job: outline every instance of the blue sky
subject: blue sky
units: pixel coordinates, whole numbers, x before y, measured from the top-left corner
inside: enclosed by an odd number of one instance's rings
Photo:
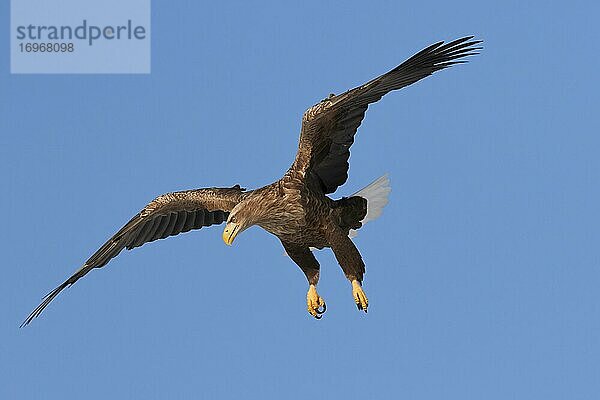
[[[153,2],[151,75],[10,75],[8,57],[0,65],[0,176],[4,188],[0,203],[5,218],[2,232],[3,276],[0,282],[0,398],[262,398],[546,399],[594,399],[600,390],[600,222],[599,97],[598,6],[591,2],[555,3],[505,1],[490,5],[470,1],[369,4],[365,2],[322,2],[207,5],[191,2]],[[347,195],[388,171],[394,188],[382,218],[362,229],[356,241],[368,267],[364,287],[372,305],[367,316],[356,311],[349,286],[329,250],[318,253],[322,268],[320,292],[329,306],[324,319],[315,322],[305,310],[306,279],[284,255],[277,239],[257,228],[246,231],[230,249],[221,242],[221,227],[202,230],[126,252],[63,293],[29,328],[17,327],[42,296],[72,273],[99,245],[156,195],[173,190],[237,184],[256,188],[277,179],[294,160],[302,111],[332,92],[339,93],[383,73],[428,44],[471,34],[485,40],[483,53],[468,64],[447,70],[392,95],[370,108],[352,149],[350,178],[336,195]],[[8,2],[1,3],[0,13],[8,26]],[[0,52],[9,55],[9,39],[5,35]]]

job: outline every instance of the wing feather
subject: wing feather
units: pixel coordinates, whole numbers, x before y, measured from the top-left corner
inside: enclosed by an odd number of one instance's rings
[[[190,231],[194,227],[194,223],[196,218],[197,212],[188,212],[190,213],[186,213],[186,219],[181,231],[183,233]]]
[[[162,216],[161,217],[160,215],[147,222],[150,226],[151,225],[149,229],[141,241],[136,247],[140,246],[145,243],[151,241],[155,231],[160,223]]]
[[[157,240],[157,239],[161,238],[171,219],[174,213],[170,212],[168,215],[164,215],[160,217],[160,221],[157,225],[155,230],[151,236],[151,241]]]
[[[231,188],[209,188],[170,193],[158,197],[151,202],[96,251],[75,273],[64,282],[45,296],[40,303],[25,320],[21,326],[25,326],[35,319],[62,290],[72,285],[78,280],[94,269],[103,267],[124,249],[130,250],[146,243],[191,230],[222,223],[228,216],[230,211],[249,193],[237,185]]]
[[[175,218],[175,223],[171,228],[169,235],[177,235],[181,233],[183,233],[183,228],[186,223],[186,221],[190,218],[193,213],[185,211],[180,211],[176,213]]]
[[[474,40],[472,35],[446,43],[442,41],[433,44],[420,51],[392,70],[358,87],[337,96],[333,95],[307,110],[303,117],[299,148],[292,169],[301,172],[318,183],[324,193],[332,193],[346,182],[349,165],[350,149],[354,141],[354,136],[363,119],[369,104],[376,102],[389,92],[408,86],[442,69],[466,62],[465,57],[476,55],[481,47],[476,46],[482,41]]]
[[[132,235],[132,239],[126,247],[128,251],[129,250],[142,245],[145,241],[145,240],[153,226],[156,221],[153,219],[143,224],[138,230],[137,237]]]
[[[199,210],[195,212],[196,217],[194,227],[194,229],[200,229],[204,224],[204,210]]]
[[[160,228],[159,231],[161,232],[160,237],[156,238],[158,239],[162,239],[166,238],[172,234],[174,225],[177,221],[178,217],[178,213],[174,212],[172,212],[168,215],[167,220],[167,222],[162,230]]]

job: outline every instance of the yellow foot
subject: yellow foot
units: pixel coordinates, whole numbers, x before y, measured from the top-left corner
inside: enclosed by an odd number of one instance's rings
[[[307,308],[309,313],[316,319],[320,319],[326,310],[326,305],[324,299],[318,295],[315,285],[310,285],[307,295]]]
[[[360,284],[357,280],[352,280],[352,291],[354,299],[358,309],[367,312],[368,304],[368,299]]]

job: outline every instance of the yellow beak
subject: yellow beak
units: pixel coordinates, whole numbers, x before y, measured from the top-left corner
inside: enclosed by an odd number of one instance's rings
[[[224,243],[231,246],[235,238],[239,231],[239,225],[235,223],[229,222],[231,223],[227,223],[222,236]]]

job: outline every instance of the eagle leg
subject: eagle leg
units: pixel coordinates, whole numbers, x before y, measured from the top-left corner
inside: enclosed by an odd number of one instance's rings
[[[368,304],[368,300],[362,288],[362,282],[365,271],[365,266],[360,253],[352,241],[341,228],[333,223],[329,223],[325,230],[325,234],[331,248],[338,262],[347,278],[352,283],[352,293],[358,309],[367,312]]]
[[[290,257],[301,269],[304,273],[309,283],[309,289],[307,293],[307,309],[310,314],[317,319],[320,319],[326,310],[326,305],[324,299],[317,294],[316,288],[319,278],[320,266],[314,255],[307,246],[298,245],[293,243],[282,241],[282,244],[287,253]]]

